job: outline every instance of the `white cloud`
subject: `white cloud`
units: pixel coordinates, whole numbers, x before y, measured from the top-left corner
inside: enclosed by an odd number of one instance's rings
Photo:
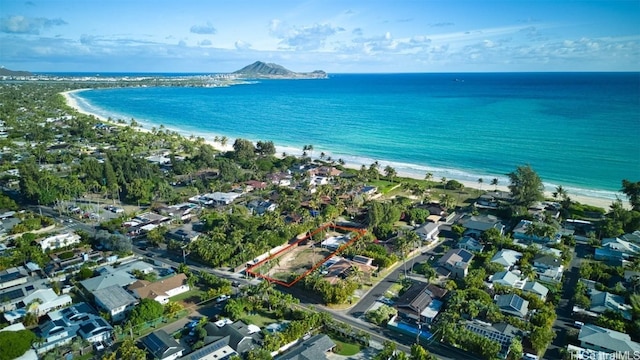
[[[12,16],[8,17],[4,17],[0,19],[0,32],[19,34],[40,34],[41,30],[57,26],[66,25],[67,23],[63,20],[59,18],[52,19],[44,18],[30,18],[22,16]]]
[[[234,43],[235,48],[239,50],[245,50],[250,49],[252,45],[243,41],[239,40]]]
[[[208,46],[212,45],[212,42],[210,40],[206,39],[203,40],[199,42],[198,41],[198,45],[203,46]]]
[[[310,26],[289,26],[277,19],[272,19],[269,25],[269,31],[270,35],[279,39],[279,43],[286,49],[303,50],[315,50],[322,49],[325,45],[328,38],[340,32],[344,32],[345,28],[333,26],[329,24],[314,24]]]
[[[208,24],[204,25],[194,25],[190,28],[190,32],[192,33],[199,34],[215,34],[217,31],[215,27],[214,28],[210,21],[206,23]]]

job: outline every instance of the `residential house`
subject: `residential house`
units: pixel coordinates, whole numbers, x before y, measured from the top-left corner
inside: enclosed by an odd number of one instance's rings
[[[591,305],[589,309],[592,313],[602,314],[608,310],[618,313],[626,320],[632,320],[632,306],[625,303],[624,297],[606,292],[599,291],[593,288],[590,292]]]
[[[463,249],[452,249],[444,255],[438,260],[438,265],[450,271],[454,279],[455,278],[463,278],[467,275],[470,264],[474,256],[473,253]]]
[[[513,250],[507,249],[503,249],[496,253],[491,260],[492,263],[496,263],[501,265],[507,270],[511,269],[517,262],[522,256],[522,253]]]
[[[517,226],[513,230],[513,235],[514,239],[519,240],[531,242],[550,244],[556,244],[560,243],[561,239],[561,232],[555,232],[555,234],[550,237],[542,237],[536,234],[530,234],[528,229],[532,226],[533,222],[528,220],[521,220]]]
[[[286,353],[280,356],[275,357],[276,360],[319,360],[328,359],[327,354],[337,345],[325,334],[317,334],[303,341],[294,347],[286,351]]]
[[[250,213],[257,215],[262,215],[267,212],[273,212],[277,208],[277,204],[269,201],[259,200],[251,200],[247,205],[248,210],[249,208]]]
[[[241,321],[237,321],[230,324],[226,322],[207,323],[204,327],[207,333],[205,340],[205,344],[216,343],[223,349],[226,345],[231,350],[242,356],[247,353],[252,349],[257,348],[262,346],[263,337],[260,332],[260,328],[254,325],[248,325]],[[213,349],[209,349],[211,352],[216,351]],[[206,359],[212,359],[210,356]],[[226,355],[230,357],[232,355]]]
[[[430,242],[438,240],[440,224],[432,222],[427,222],[414,229],[415,233],[419,236],[422,241]]]
[[[494,284],[496,284],[512,288],[516,288],[520,289],[524,286],[525,282],[520,277],[520,276],[513,272],[509,271],[502,271],[496,273],[490,277],[490,281]]]
[[[278,186],[287,187],[291,186],[291,183],[292,177],[290,173],[277,173],[275,174],[271,174],[267,176],[267,179],[273,184]]]
[[[474,204],[476,208],[483,209],[497,209],[499,204],[498,200],[490,193],[484,193],[486,194],[482,194],[476,201],[475,204]]]
[[[312,168],[308,170],[308,174],[314,176],[318,176],[331,177],[340,176],[342,173],[342,171],[332,166],[322,166],[318,167]]]
[[[340,279],[345,279],[352,275],[355,267],[357,268],[365,280],[367,278],[378,269],[377,266],[372,265],[373,260],[365,257],[360,257],[350,260],[337,256],[333,256],[323,264],[323,271],[324,277],[329,283],[333,284],[337,283]]]
[[[168,303],[170,297],[189,291],[190,287],[187,283],[187,276],[182,273],[171,277],[154,282],[150,282],[145,280],[139,280],[135,282],[128,287],[128,290],[136,295],[139,299],[143,299],[147,298],[155,300],[162,304]]]
[[[113,285],[106,288],[94,291],[93,293],[95,301],[99,308],[109,313],[112,320],[117,322],[123,320],[129,311],[140,301],[121,287],[117,285]]]
[[[142,344],[155,359],[160,360],[174,360],[181,357],[185,349],[171,336],[163,330],[157,330],[146,336],[141,339]]]
[[[134,261],[129,263],[120,265],[117,268],[112,266],[105,266],[101,267],[96,270],[100,275],[92,278],[81,281],[80,284],[85,288],[88,293],[92,293],[97,290],[103,289],[113,285],[117,285],[121,287],[125,287],[133,283],[137,280],[133,273],[135,269],[146,274],[153,271],[153,266],[148,263],[141,261]]]
[[[505,294],[496,296],[496,302],[501,312],[522,318],[526,317],[528,310],[529,301],[526,300],[515,294]]]
[[[541,254],[533,258],[533,268],[537,275],[540,280],[549,282],[558,283],[562,281],[564,267],[561,260],[557,257],[549,254]]]
[[[50,288],[48,289],[39,289],[29,293],[29,294],[22,299],[22,304],[28,312],[34,313],[38,317],[42,316],[52,311],[72,304],[72,300],[71,296],[67,294],[58,295]]]
[[[484,245],[474,238],[469,236],[464,236],[457,244],[458,248],[467,250],[468,251],[473,252],[477,252],[481,253],[484,249]]]
[[[640,244],[640,230],[633,231],[635,232],[625,234],[620,237],[622,240],[638,244]]]
[[[514,326],[505,323],[501,323],[493,325],[488,323],[477,320],[473,321],[467,321],[466,325],[466,329],[474,333],[482,336],[498,343],[501,348],[499,354],[500,357],[504,359],[507,357],[512,341],[517,337],[522,337],[522,331]]]
[[[43,251],[56,249],[80,243],[80,236],[72,232],[69,233],[63,233],[47,237],[39,241],[41,247]]]
[[[625,260],[640,254],[640,244],[633,243],[619,238],[606,238],[602,240],[601,247],[595,249],[595,259],[600,260]]]
[[[79,336],[81,338],[91,343],[95,343],[107,340],[111,338],[113,328],[102,318],[95,314],[91,308],[85,303],[78,303],[64,309],[48,313],[49,320],[43,323],[34,330],[34,332],[38,338],[43,339],[43,342],[34,344],[37,353],[42,354],[52,349],[69,343]]]
[[[19,285],[24,284],[28,281],[28,275],[26,269],[21,267],[17,267],[8,269],[0,271],[0,290],[3,289]]]
[[[198,205],[191,203],[182,203],[174,205],[166,206],[159,209],[158,210],[159,213],[166,216],[179,219],[183,221],[187,221],[191,218],[194,211],[199,208]]]
[[[190,243],[197,240],[201,233],[191,230],[185,226],[169,231],[164,236],[170,240],[180,241],[186,243]]]
[[[254,180],[249,180],[244,183],[246,187],[246,191],[249,192],[255,190],[264,190],[268,185],[266,182]]]
[[[446,294],[446,290],[438,287],[434,285],[421,282],[414,282],[408,290],[406,291],[396,300],[394,305],[402,318],[429,324],[431,323],[439,312],[443,304],[442,297]]]
[[[374,195],[375,196],[379,189],[375,186],[369,186],[365,185],[358,190],[358,195],[362,196],[367,199],[371,199]]]
[[[640,353],[640,344],[631,340],[630,335],[590,324],[587,324],[582,326],[578,336],[578,340],[582,348],[609,353],[624,353],[633,355],[634,354]]]
[[[215,192],[213,193],[209,193],[203,195],[200,197],[206,201],[211,201],[213,205],[228,205],[232,203],[236,199],[242,195],[241,193],[233,192],[225,192],[227,193],[219,192]]]
[[[538,296],[541,300],[545,301],[549,290],[548,288],[538,282],[534,281],[527,281],[524,285],[522,289],[523,292],[526,293],[532,294]]]
[[[502,236],[505,228],[500,219],[495,216],[491,215],[466,215],[457,221],[465,228],[463,235],[473,237],[480,240],[480,236],[486,231],[493,228],[497,229]]]

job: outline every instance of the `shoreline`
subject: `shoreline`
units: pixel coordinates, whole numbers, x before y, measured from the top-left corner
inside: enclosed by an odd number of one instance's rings
[[[64,98],[68,106],[69,106],[78,112],[89,116],[93,116],[102,121],[117,126],[128,126],[128,125],[111,121],[103,116],[93,113],[82,108],[73,94],[79,93],[84,91],[91,90],[91,88],[84,88],[67,91],[60,93]],[[607,211],[614,200],[613,199],[582,195],[571,192],[570,188],[566,188],[571,199],[580,203],[603,208]],[[496,187],[488,183],[495,177],[488,176],[484,179],[486,183],[480,184],[476,182],[458,178],[454,176],[447,179],[459,181],[466,187],[478,190],[486,191],[490,191]],[[280,156],[284,151],[288,154],[298,156],[302,155],[302,151],[289,146],[276,146],[276,156]],[[205,142],[221,152],[232,151],[233,149],[232,145],[228,144],[223,147],[220,143],[209,140],[204,136]],[[399,177],[423,180],[423,175],[419,176],[414,172],[406,171],[396,168]],[[344,166],[351,169],[360,169],[361,163],[346,163]],[[379,161],[381,171],[387,165],[393,166],[397,165],[390,162],[384,161]],[[624,194],[620,194],[620,198],[625,206],[628,207],[628,203]],[[552,191],[545,189],[544,194],[546,198],[552,198]],[[503,184],[497,186],[498,190],[508,191],[507,185]],[[151,130],[140,126],[135,128],[137,131],[150,132]],[[183,136],[188,137],[181,129],[169,129],[178,131]],[[229,138],[229,143],[233,142],[236,138]],[[319,156],[311,156],[312,159],[319,159]],[[438,179],[434,171],[434,180]],[[321,152],[316,150],[318,154]]]

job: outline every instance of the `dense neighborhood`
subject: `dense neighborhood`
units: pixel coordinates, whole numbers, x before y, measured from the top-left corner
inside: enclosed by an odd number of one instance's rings
[[[277,154],[273,142],[241,139],[186,137],[162,127],[143,130],[134,119],[100,119],[79,113],[66,105],[61,92],[91,86],[123,86],[72,81],[20,81],[5,79],[0,84],[0,349],[0,359],[55,359],[65,355],[83,359],[451,359],[599,359],[640,354],[640,182],[622,179],[621,191],[629,198],[615,200],[607,210],[574,202],[560,185],[552,197],[544,198],[542,181],[528,164],[509,172],[510,185],[493,179],[488,189],[471,189],[452,179],[436,179],[428,172],[423,179],[401,178],[391,166],[382,168],[377,162],[358,168],[314,151],[313,145],[305,145],[301,155]],[[143,80],[126,86],[145,85]]]

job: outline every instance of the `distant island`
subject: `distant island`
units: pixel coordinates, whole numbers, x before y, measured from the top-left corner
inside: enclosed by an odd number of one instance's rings
[[[257,61],[243,68],[232,73],[234,75],[244,78],[279,79],[323,79],[328,77],[328,75],[325,71],[317,70],[310,72],[300,73],[289,70],[280,65],[272,63],[266,63],[259,61]]]
[[[32,76],[33,74],[27,71],[16,71],[7,69],[3,67],[0,67],[0,76]]]

